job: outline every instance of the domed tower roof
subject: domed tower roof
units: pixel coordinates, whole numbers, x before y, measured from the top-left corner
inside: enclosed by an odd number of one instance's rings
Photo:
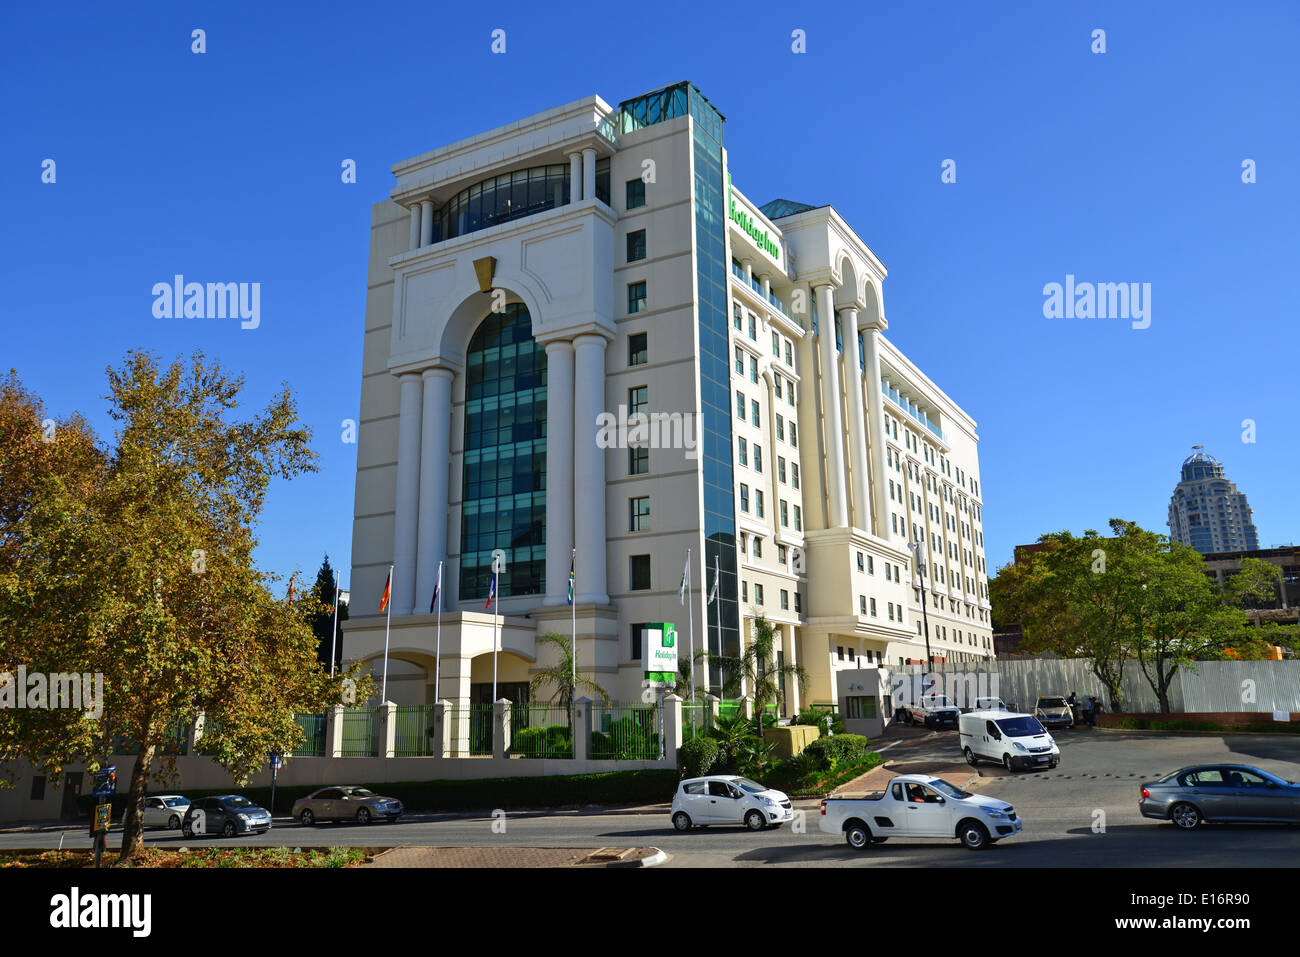
[[[1203,451],[1203,447],[1198,445],[1193,447],[1195,451],[1183,461],[1181,472],[1183,480],[1223,477],[1224,473],[1223,466],[1214,457]]]

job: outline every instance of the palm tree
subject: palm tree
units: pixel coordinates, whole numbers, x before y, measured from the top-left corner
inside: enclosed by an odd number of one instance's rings
[[[761,737],[763,706],[773,702],[783,706],[783,690],[787,680],[797,681],[801,692],[806,689],[808,678],[807,671],[798,665],[778,662],[775,650],[775,629],[762,612],[752,609],[755,613],[752,622],[751,640],[739,656],[708,655],[709,659],[718,663],[726,676],[724,687],[737,689],[742,681],[750,688],[754,700],[759,733]]]
[[[562,707],[572,715],[576,689],[590,697],[598,698],[603,706],[608,707],[612,700],[606,690],[586,675],[578,673],[576,687],[574,681],[574,659],[572,643],[569,637],[552,632],[538,636],[538,646],[551,645],[560,651],[560,660],[537,673],[530,681],[530,695],[536,694],[540,687],[551,684],[555,689],[549,700],[554,705]]]

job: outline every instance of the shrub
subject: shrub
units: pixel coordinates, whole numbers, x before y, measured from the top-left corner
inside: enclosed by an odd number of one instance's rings
[[[564,725],[553,725],[544,727],[530,727],[521,729],[513,735],[512,752],[527,758],[573,757],[573,746],[568,727]]]
[[[826,719],[829,714],[831,721],[830,730],[837,736],[844,733],[844,723],[842,717],[838,712],[815,708],[805,708],[791,719],[791,725],[806,725],[818,727],[825,736],[827,730]]]
[[[810,743],[804,750],[803,754],[809,755],[807,766],[821,770],[830,770],[863,760],[868,752],[869,740],[865,736],[850,734],[837,734],[830,737],[819,738]]]
[[[678,764],[683,778],[699,777],[708,774],[718,761],[720,748],[713,738],[701,736],[689,741],[684,742],[678,751]]]

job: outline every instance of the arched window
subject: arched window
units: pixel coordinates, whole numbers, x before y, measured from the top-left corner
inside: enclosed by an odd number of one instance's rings
[[[506,568],[498,583],[499,596],[545,594],[546,354],[532,337],[529,312],[518,302],[485,318],[472,337],[467,354],[460,581],[460,597],[465,600],[486,598],[490,586],[493,549],[501,548],[506,552]]]

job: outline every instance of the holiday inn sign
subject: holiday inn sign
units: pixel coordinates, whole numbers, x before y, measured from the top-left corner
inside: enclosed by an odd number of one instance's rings
[[[781,244],[760,223],[755,212],[742,200],[738,201],[728,173],[728,184],[730,196],[729,205],[729,218],[739,226],[751,239],[759,249],[770,257],[780,266],[781,260]]]

